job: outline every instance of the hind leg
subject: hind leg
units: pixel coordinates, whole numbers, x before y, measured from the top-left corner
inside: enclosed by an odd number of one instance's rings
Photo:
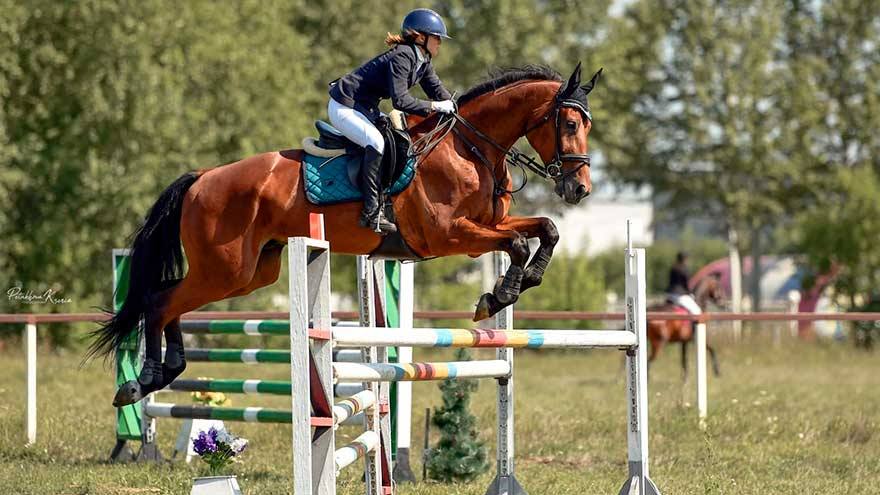
[[[665,340],[661,338],[651,338],[649,335],[650,345],[650,351],[647,362],[648,371],[650,371],[651,364],[657,357],[665,342]]]
[[[261,253],[252,279],[245,287],[233,291],[219,298],[223,299],[246,295],[259,288],[270,285],[277,281],[280,274],[281,262],[281,256],[283,245],[277,245],[271,248],[264,249]],[[180,320],[179,315],[164,327],[164,332],[166,344],[165,360],[163,364],[163,388],[172,382],[186,369],[186,363],[182,333],[180,329]],[[199,304],[199,308],[205,304]]]
[[[161,389],[182,373],[186,366],[182,336],[179,326],[179,315],[204,305],[224,298],[226,291],[217,286],[212,290],[207,290],[197,277],[190,273],[176,286],[159,293],[152,298],[151,308],[144,316],[144,334],[146,354],[143,366],[137,380],[128,381],[119,388],[113,402],[115,407],[119,407],[137,402],[151,393]],[[161,356],[161,348],[163,331],[167,340],[166,361],[164,365],[157,356]],[[178,308],[186,308],[181,312]]]
[[[186,364],[183,339],[180,327],[180,318],[177,317],[167,324],[163,331],[166,342],[166,346],[165,359],[163,365],[163,387],[172,382],[185,370]]]
[[[688,368],[687,350],[688,342],[686,341],[681,341],[681,365],[683,381],[686,383],[688,380],[688,372],[687,368]]]
[[[281,259],[283,244],[276,244],[271,247],[266,247],[261,251],[254,274],[248,285],[223,296],[222,299],[246,295],[257,289],[275,283],[280,275]],[[182,333],[180,329],[180,318],[176,317],[164,327],[164,332],[166,343],[165,361],[162,366],[162,388],[173,382],[186,368],[185,354]]]
[[[114,406],[118,407],[136,402],[149,394],[164,387],[183,372],[186,366],[182,336],[179,326],[179,316],[205,305],[225,298],[249,284],[253,280],[259,253],[252,250],[238,260],[229,260],[229,251],[207,248],[197,252],[201,255],[190,264],[190,270],[184,279],[174,286],[155,294],[151,299],[150,309],[144,316],[144,333],[147,354],[144,365],[138,378],[122,385],[114,398]],[[163,329],[168,345],[165,365],[160,360]]]
[[[280,274],[282,249],[284,245],[279,243],[265,246],[260,252],[250,280],[244,287],[234,290],[221,296],[218,294],[215,299],[207,302],[213,302],[217,300],[240,296],[248,294],[259,288],[270,285],[277,281]],[[179,315],[165,326],[164,331],[166,342],[165,362],[163,364],[163,387],[169,384],[184,371],[186,364],[182,334],[180,328],[180,318]],[[184,313],[208,303],[189,302],[190,306],[196,305],[190,309],[184,309]],[[180,307],[169,312],[180,311]]]
[[[281,267],[281,257],[284,245],[279,243],[268,245],[261,251],[253,278],[246,286],[231,293],[226,297],[237,297],[247,295],[260,288],[274,284],[279,278]]]

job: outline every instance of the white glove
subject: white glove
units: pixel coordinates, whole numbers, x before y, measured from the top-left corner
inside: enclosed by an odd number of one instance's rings
[[[443,113],[455,113],[455,103],[451,100],[445,100],[443,101],[432,101],[431,106],[432,110]]]

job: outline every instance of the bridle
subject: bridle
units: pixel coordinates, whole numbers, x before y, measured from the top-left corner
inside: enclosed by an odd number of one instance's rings
[[[591,111],[581,102],[570,98],[563,98],[560,93],[556,94],[554,106],[544,117],[524,131],[525,135],[542,126],[552,117],[555,121],[555,134],[556,138],[554,159],[544,165],[543,171],[530,167],[531,170],[545,178],[552,178],[556,183],[575,173],[585,166],[590,167],[590,158],[588,154],[562,153],[561,130],[561,108],[576,108],[586,120],[592,121]],[[562,165],[564,161],[578,161],[578,166],[566,172],[562,172]],[[531,165],[536,166],[534,159],[530,159]]]
[[[457,113],[451,114],[455,117],[448,120],[450,127],[443,134],[443,138],[451,130],[468,145],[470,150],[490,172],[493,178],[495,195],[512,194],[517,192],[524,188],[527,182],[527,176],[524,170],[527,169],[545,179],[552,179],[556,184],[577,172],[585,166],[590,167],[590,158],[589,154],[563,153],[560,124],[562,108],[576,108],[586,120],[592,120],[590,111],[583,103],[573,98],[563,97],[560,89],[554,99],[553,107],[540,119],[535,123],[525,128],[524,136],[546,124],[550,119],[554,119],[556,138],[554,157],[547,163],[540,163],[534,158],[520,151],[514,146],[507,149]],[[483,141],[494,147],[503,153],[508,164],[523,170],[524,179],[522,185],[514,190],[509,190],[500,185],[500,180],[495,175],[494,168],[491,163],[475,144],[469,139],[455,126],[455,121],[460,123]],[[562,167],[564,161],[575,161],[579,164],[570,170],[563,172]],[[444,123],[442,119],[437,128],[442,127]]]

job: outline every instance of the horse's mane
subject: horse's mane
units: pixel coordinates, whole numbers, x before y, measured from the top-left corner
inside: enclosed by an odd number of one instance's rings
[[[468,90],[457,99],[458,106],[462,106],[474,99],[482,95],[519,81],[528,80],[532,80],[563,81],[562,76],[556,71],[544,65],[527,65],[522,67],[502,68],[490,70],[489,75],[489,79],[479,83]]]

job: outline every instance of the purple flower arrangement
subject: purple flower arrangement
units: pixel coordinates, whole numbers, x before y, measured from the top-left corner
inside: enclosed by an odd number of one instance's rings
[[[233,462],[235,457],[239,455],[246,449],[248,442],[246,439],[233,436],[224,429],[218,429],[211,427],[207,432],[203,431],[199,432],[198,438],[193,439],[193,444],[194,450],[200,457],[204,461],[208,464],[211,475],[218,475],[227,466]]]

